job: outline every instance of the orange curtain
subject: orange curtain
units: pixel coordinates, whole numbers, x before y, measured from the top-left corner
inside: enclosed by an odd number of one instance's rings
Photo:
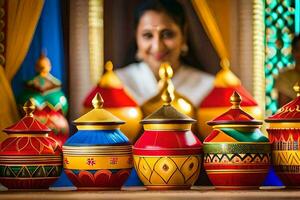
[[[216,18],[213,13],[210,7],[210,3],[212,7],[213,6],[218,11],[225,8],[223,7],[230,4],[226,0],[219,2],[224,5],[218,6],[212,3],[214,2],[207,3],[210,1],[204,0],[192,0],[192,3],[195,10],[208,36],[221,60],[221,66],[226,68],[229,67],[229,61],[230,57],[228,47],[227,49],[226,45],[229,45],[229,36],[228,27],[226,27],[227,22],[229,18],[229,16],[222,18],[219,15],[219,18]],[[226,44],[222,35],[219,26],[217,22],[217,19],[222,22],[222,27],[223,27],[227,29],[223,32],[222,32],[226,37]],[[224,4],[224,2],[227,2],[227,4]]]
[[[6,59],[5,68],[0,65],[0,89],[1,93],[0,104],[2,108],[0,116],[0,142],[7,136],[1,131],[6,127],[17,121],[19,116],[18,115],[17,108],[11,86],[10,82],[19,68],[25,57],[28,50],[39,18],[44,4],[44,0],[7,0],[8,7],[7,12],[7,32],[5,33],[6,39],[6,50],[5,61]]]
[[[5,69],[6,75],[8,80],[11,81],[24,59],[26,55],[28,50],[38,21],[44,4],[44,0],[9,0],[8,3],[7,34],[6,41],[7,39],[6,48],[6,60]]]

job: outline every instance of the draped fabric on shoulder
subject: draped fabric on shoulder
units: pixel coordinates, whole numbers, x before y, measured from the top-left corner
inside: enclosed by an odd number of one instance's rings
[[[44,1],[42,0],[8,0],[7,3],[7,31],[5,34],[6,38],[5,57],[6,63],[4,68],[0,65],[0,89],[1,93],[0,104],[2,109],[3,109],[0,115],[0,142],[5,138],[5,134],[2,132],[3,128],[7,127],[18,120],[18,114],[17,109],[10,82],[19,68],[27,52],[35,30],[36,25],[40,16],[43,7]]]

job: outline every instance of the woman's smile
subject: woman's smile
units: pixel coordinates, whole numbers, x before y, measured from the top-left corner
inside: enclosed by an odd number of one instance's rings
[[[156,59],[154,60],[161,61],[166,61],[166,59],[168,56],[168,52],[163,52],[159,53],[153,53],[152,56]]]

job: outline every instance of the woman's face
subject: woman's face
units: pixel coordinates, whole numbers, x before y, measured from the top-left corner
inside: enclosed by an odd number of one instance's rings
[[[155,74],[157,76],[159,67],[162,62],[169,62],[175,71],[180,64],[180,60],[179,59],[182,47],[185,43],[184,38],[179,26],[166,14],[163,12],[150,11],[146,11],[141,17],[138,25],[136,34],[138,51],[137,52],[137,57],[147,63]]]

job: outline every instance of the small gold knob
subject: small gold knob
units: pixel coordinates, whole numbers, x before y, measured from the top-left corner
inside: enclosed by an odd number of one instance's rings
[[[113,65],[112,61],[107,61],[105,65],[106,72],[107,71],[112,71],[113,69]]]
[[[104,101],[101,95],[99,94],[101,93],[97,93],[93,99],[92,102],[92,106],[93,104],[94,109],[101,109],[103,107]]]
[[[36,67],[35,67],[37,72],[39,72],[42,76],[46,76],[51,70],[51,63],[47,56],[46,55],[44,51],[43,51],[40,56],[37,62],[36,63]]]
[[[23,107],[24,112],[25,110],[26,116],[34,117],[33,116],[33,112],[35,111],[36,107],[33,99],[31,98],[27,101],[26,101]]]
[[[230,103],[231,101],[232,107],[233,109],[237,109],[240,108],[240,104],[242,100],[242,99],[238,92],[234,91],[234,92],[230,98]]]
[[[300,89],[299,82],[297,82],[294,86],[293,88],[297,95],[298,98],[300,95]]]
[[[173,72],[172,68],[170,64],[166,62],[165,62],[161,64],[159,70],[159,75],[160,79],[171,79],[173,76]]]

